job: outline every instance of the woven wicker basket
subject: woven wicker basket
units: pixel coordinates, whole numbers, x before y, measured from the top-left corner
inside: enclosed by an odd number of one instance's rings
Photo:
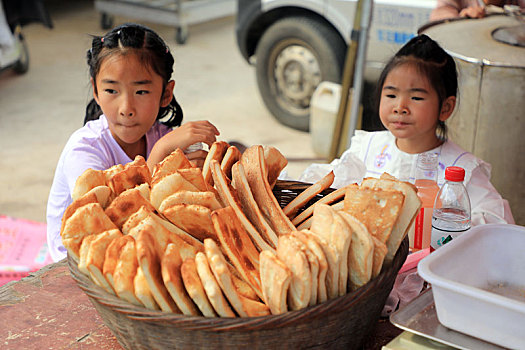
[[[103,320],[123,347],[127,349],[231,349],[251,347],[249,349],[291,349],[308,348],[359,349],[368,334],[372,331],[380,316],[381,311],[394,283],[397,273],[408,255],[408,240],[405,238],[391,265],[385,266],[379,275],[364,286],[353,292],[312,307],[279,315],[247,318],[214,318],[196,317],[164,313],[135,306],[105,291],[96,285],[86,276],[80,273],[75,262],[68,256],[68,264],[73,278],[90,299]],[[280,204],[284,206],[309,185],[304,183],[284,181],[279,181],[273,190]],[[321,193],[320,197],[329,193],[331,189]]]

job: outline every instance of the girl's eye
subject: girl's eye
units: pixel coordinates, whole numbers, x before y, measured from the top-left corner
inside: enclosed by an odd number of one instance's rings
[[[421,101],[425,99],[422,97],[415,96],[411,98],[416,101]]]
[[[140,95],[144,95],[149,94],[149,91],[145,90],[141,90],[137,91],[137,94]]]
[[[107,88],[103,90],[105,91],[105,92],[109,94],[116,94],[117,92],[116,90]]]
[[[393,94],[386,94],[385,96],[388,98],[394,98],[397,96]]]

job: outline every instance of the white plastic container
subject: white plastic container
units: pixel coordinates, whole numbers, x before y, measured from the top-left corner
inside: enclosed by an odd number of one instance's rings
[[[525,227],[514,225],[492,224],[474,227],[421,260],[418,266],[418,274],[432,285],[433,293],[438,319],[445,327],[512,349],[525,349]]]

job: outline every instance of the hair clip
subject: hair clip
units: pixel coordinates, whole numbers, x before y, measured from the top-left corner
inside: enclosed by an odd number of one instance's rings
[[[120,36],[121,32],[121,30],[118,30],[117,32],[117,36]]]
[[[170,48],[166,47],[166,53],[169,53],[169,49]]]
[[[104,43],[104,37],[101,37],[101,42]]]

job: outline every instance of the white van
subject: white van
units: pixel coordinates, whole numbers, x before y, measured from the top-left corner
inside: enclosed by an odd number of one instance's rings
[[[353,24],[357,0],[238,0],[238,10],[236,24],[236,31],[238,47],[247,61],[255,65],[257,81],[261,95],[268,109],[280,122],[293,128],[306,131],[309,129],[309,109],[311,97],[318,84],[322,81],[341,82],[344,62]],[[373,85],[386,61],[406,42],[415,35],[420,27],[428,22],[430,13],[436,4],[436,0],[375,0],[373,4],[372,22],[370,27],[365,74],[365,81],[369,87]],[[365,89],[365,96],[369,94]]]

